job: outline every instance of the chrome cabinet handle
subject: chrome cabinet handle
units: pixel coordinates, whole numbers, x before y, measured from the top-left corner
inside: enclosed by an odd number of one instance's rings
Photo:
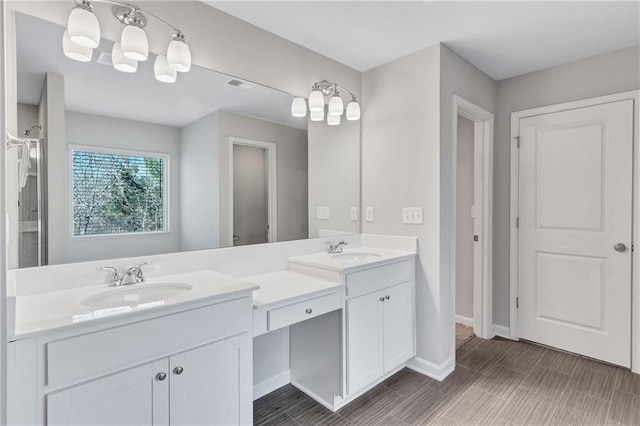
[[[618,243],[614,245],[614,250],[618,252],[624,252],[627,250],[627,246],[625,244],[621,243]]]
[[[389,294],[388,296],[387,294],[385,297],[385,300],[389,300],[390,298]]]
[[[306,314],[310,314],[312,313],[312,309],[310,308],[308,308],[305,310]]]
[[[384,302],[385,298],[384,296],[381,296],[379,300],[382,302]]]
[[[174,374],[179,375],[181,375],[182,374],[184,370],[183,367],[176,367],[174,370]]]
[[[159,381],[164,381],[166,379],[167,375],[167,374],[163,372],[156,374],[156,379]]]

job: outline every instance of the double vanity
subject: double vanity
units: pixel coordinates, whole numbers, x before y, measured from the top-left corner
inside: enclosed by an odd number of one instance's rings
[[[160,274],[158,264],[174,255],[151,259],[153,264],[143,282],[119,286],[88,284],[88,272],[78,274],[78,281],[44,293],[39,285],[21,285],[24,275],[16,274],[10,299],[9,392],[9,424],[252,424],[254,338],[288,327],[290,382],[331,410],[337,410],[403,367],[415,355],[414,328],[414,299],[415,239],[404,238],[401,244],[364,245],[338,253],[295,253],[295,243],[288,243],[286,267],[250,275],[233,276],[205,268],[189,272]],[[392,242],[393,237],[374,237],[370,241]],[[226,255],[232,261],[232,254],[248,250],[241,247]],[[55,269],[71,267],[50,267],[52,276],[61,273]]]

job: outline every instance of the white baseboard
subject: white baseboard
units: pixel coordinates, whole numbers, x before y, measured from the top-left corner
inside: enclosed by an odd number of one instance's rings
[[[253,397],[254,401],[265,395],[278,389],[290,383],[290,370],[287,370],[277,375],[267,379],[260,383],[254,385],[253,390]]]
[[[512,340],[511,336],[510,335],[510,331],[509,327],[502,326],[500,325],[494,324],[493,327],[493,334],[496,336],[502,337],[503,338]]]
[[[464,317],[464,316],[457,315],[455,316],[456,322],[469,327],[474,327],[474,322],[473,318]]]
[[[448,375],[454,371],[455,367],[453,357],[447,358],[444,362],[439,365],[418,357],[415,357],[406,362],[406,367],[439,381],[444,380]]]

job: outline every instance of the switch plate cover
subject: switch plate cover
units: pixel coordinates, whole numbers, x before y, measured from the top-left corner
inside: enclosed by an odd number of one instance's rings
[[[366,212],[365,214],[367,223],[368,222],[373,222],[374,220],[374,208],[372,207],[366,207]]]
[[[330,218],[330,210],[328,206],[317,206],[316,214],[316,218],[320,220],[329,220]]]
[[[423,211],[422,207],[406,207],[408,208],[403,208],[402,213],[403,224],[423,224]]]
[[[354,206],[350,208],[350,220],[353,221],[358,221],[358,208]]]

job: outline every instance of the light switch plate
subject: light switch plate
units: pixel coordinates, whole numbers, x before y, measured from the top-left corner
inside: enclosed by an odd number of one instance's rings
[[[423,224],[423,211],[422,207],[409,207],[402,209],[402,218],[404,224]]]
[[[358,221],[358,208],[354,206],[350,208],[350,220],[353,221]]]
[[[330,210],[328,206],[317,206],[316,214],[316,218],[320,220],[329,220],[330,218]]]
[[[373,222],[374,220],[374,208],[372,207],[366,207],[366,213],[365,211],[366,221],[369,222]]]

